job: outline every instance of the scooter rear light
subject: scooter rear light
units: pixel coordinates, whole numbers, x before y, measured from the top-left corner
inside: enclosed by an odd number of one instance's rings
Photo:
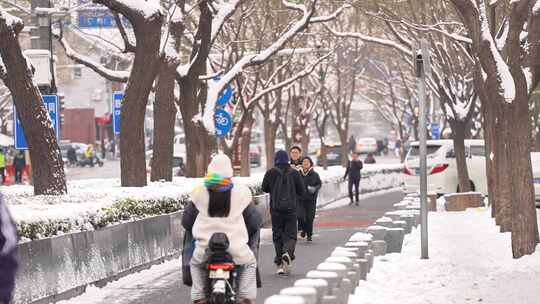
[[[443,172],[445,170],[449,167],[449,164],[442,164],[435,166],[431,171],[430,175],[431,175]]]
[[[410,168],[404,167],[403,173],[406,175],[412,176],[412,172],[408,169]]]
[[[229,271],[235,268],[233,263],[209,263],[208,266],[208,270],[220,270]]]

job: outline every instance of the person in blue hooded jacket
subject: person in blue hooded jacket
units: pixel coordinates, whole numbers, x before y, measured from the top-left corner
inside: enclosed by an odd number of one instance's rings
[[[0,304],[10,304],[15,284],[15,276],[18,265],[15,257],[15,253],[17,241],[17,237],[16,226],[3,200],[3,198],[0,194]]]

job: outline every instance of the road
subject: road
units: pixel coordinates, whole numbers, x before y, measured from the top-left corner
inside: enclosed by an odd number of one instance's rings
[[[120,178],[120,160],[106,160],[103,167],[88,167],[82,168],[78,167],[72,168],[66,168],[68,180],[95,179],[93,178]],[[377,161],[385,164],[398,163],[401,161],[393,156],[389,155],[390,156],[382,156],[376,157]],[[265,171],[264,165],[257,167],[252,167],[251,170],[252,173],[260,173]],[[265,164],[265,159],[263,158],[261,163]],[[314,157],[314,161],[316,162],[316,157]]]
[[[308,271],[312,270],[328,256],[336,246],[343,245],[353,233],[364,230],[369,225],[391,208],[393,204],[401,200],[403,196],[402,191],[394,190],[375,195],[366,195],[361,201],[359,207],[349,206],[319,211],[317,216],[315,233],[313,243],[299,242],[297,248],[297,259],[294,264],[291,276],[287,277],[280,277],[274,274],[275,268],[272,263],[274,250],[271,241],[271,233],[269,229],[264,229],[262,235],[261,251],[259,261],[263,283],[263,288],[259,290],[257,303],[263,303],[266,298],[293,284],[295,280],[303,278]],[[189,289],[181,284],[180,260],[173,260],[121,279],[111,283],[102,288],[90,287],[85,294],[67,301],[59,302],[65,304],[182,304],[189,303]]]

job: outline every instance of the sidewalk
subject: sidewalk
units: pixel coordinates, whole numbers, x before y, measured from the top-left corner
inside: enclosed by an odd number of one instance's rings
[[[490,209],[486,208],[470,209],[465,212],[434,212],[429,214],[429,260],[420,260],[420,227],[406,237],[402,253],[378,257],[374,267],[367,280],[361,282],[354,295],[349,298],[349,304],[374,304],[378,303],[393,304],[418,304],[422,303],[451,304],[478,303],[501,304],[531,304],[540,302],[540,245],[535,254],[516,260],[512,259],[510,233],[501,234],[490,215]]]
[[[274,252],[270,229],[263,229],[261,237],[261,249],[259,255],[259,264],[264,288],[258,290],[257,304],[262,304],[268,296],[278,293],[282,289],[293,285],[294,281],[303,278],[308,271],[313,269],[338,246],[346,242],[354,232],[364,231],[365,227],[390,210],[393,204],[400,201],[404,196],[400,189],[390,189],[362,196],[360,206],[348,206],[348,199],[333,203],[334,209],[318,210],[315,226],[314,242],[310,243],[302,241],[297,244],[297,259],[293,265],[292,275],[285,277],[276,275],[273,262]],[[190,289],[181,284],[181,260],[175,259],[112,282],[101,288],[90,286],[83,295],[58,303],[67,304],[188,304],[190,297]]]

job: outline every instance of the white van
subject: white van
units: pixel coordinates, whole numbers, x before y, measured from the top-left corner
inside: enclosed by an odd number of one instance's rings
[[[453,144],[453,140],[427,140],[428,191],[440,194],[454,193],[459,190],[457,168]],[[485,148],[483,140],[465,140],[465,146],[467,161],[467,166],[470,180],[473,191],[480,192],[487,196],[488,193],[486,175],[486,169]],[[414,192],[419,190],[419,142],[412,142],[404,164],[404,187],[407,192]],[[536,196],[536,200],[540,202],[540,153],[531,153],[534,181]]]

